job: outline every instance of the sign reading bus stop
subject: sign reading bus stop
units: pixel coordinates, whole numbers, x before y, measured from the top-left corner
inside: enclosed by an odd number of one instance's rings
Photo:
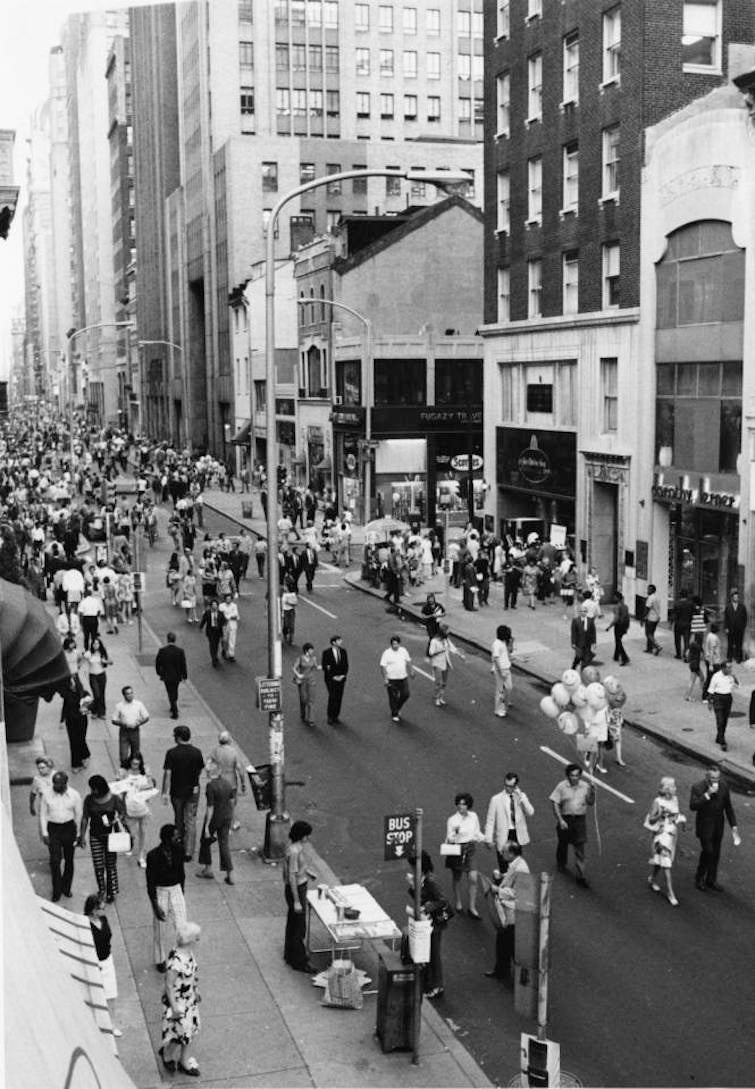
[[[411,813],[384,816],[384,860],[391,860],[403,859],[410,853],[415,841],[415,815]]]

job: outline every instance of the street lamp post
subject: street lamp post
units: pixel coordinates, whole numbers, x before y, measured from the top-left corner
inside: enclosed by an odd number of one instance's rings
[[[181,352],[181,369],[182,391],[184,433],[185,447],[191,451],[191,440],[190,436],[188,375],[186,365],[184,349],[181,345],[165,339],[138,340],[138,348],[147,346],[160,345],[169,347],[173,351]],[[144,397],[144,383],[142,382],[141,396]],[[168,401],[170,405],[170,392],[167,391]]]
[[[394,170],[365,168],[331,174],[296,187],[280,198],[273,208],[267,225],[265,274],[266,384],[266,451],[268,494],[267,517],[268,677],[280,683],[282,672],[282,650],[279,611],[278,523],[278,453],[275,426],[275,241],[277,219],[284,206],[292,200],[318,187],[353,179],[373,177],[393,177],[428,182],[439,188],[459,188],[469,183],[469,176],[463,172],[447,170],[431,171]],[[270,712],[269,735],[272,788],[272,808],[268,815],[265,840],[265,857],[271,860],[284,858],[290,820],[285,806],[285,761],[282,710]]]
[[[67,363],[69,378],[69,414],[70,448],[71,458],[73,454],[73,433],[74,397],[77,391],[76,387],[73,348],[73,343],[77,337],[96,329],[111,328],[133,328],[132,323],[128,321],[96,322],[78,329],[70,329],[67,333]]]

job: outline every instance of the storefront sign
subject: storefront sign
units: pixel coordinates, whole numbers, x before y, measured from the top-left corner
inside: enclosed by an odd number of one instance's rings
[[[413,435],[440,432],[464,432],[471,426],[477,429],[482,429],[483,413],[482,406],[474,406],[469,409],[462,406],[438,406],[380,405],[373,408],[373,432],[377,434],[396,435],[404,434]]]
[[[733,511],[739,509],[740,501],[739,493],[711,490],[707,478],[699,478],[698,487],[691,487],[688,477],[681,477],[676,485],[665,483],[663,473],[656,473],[651,491],[653,498],[665,503],[692,506],[701,506],[724,511]]]
[[[532,484],[540,484],[547,480],[551,472],[550,460],[546,454],[535,445],[527,448],[520,453],[517,462],[519,471],[524,479]],[[536,442],[534,435],[532,439]]]
[[[334,428],[345,429],[363,430],[365,425],[365,409],[361,406],[353,406],[349,407],[333,407],[331,417]]]
[[[469,455],[465,454],[454,455],[450,460],[451,469],[461,472],[469,472]],[[476,454],[472,454],[472,467],[473,471],[482,469],[483,465],[483,458]]]
[[[576,474],[577,438],[575,432],[549,431],[540,429],[497,427],[496,432],[497,454],[497,481],[500,486],[530,493],[573,498],[576,492]]]

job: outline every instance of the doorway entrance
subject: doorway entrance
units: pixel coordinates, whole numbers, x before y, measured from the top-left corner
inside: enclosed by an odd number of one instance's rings
[[[610,483],[593,482],[592,519],[590,543],[590,555],[591,563],[596,569],[607,599],[612,599],[617,587],[617,538],[618,516],[618,486]]]

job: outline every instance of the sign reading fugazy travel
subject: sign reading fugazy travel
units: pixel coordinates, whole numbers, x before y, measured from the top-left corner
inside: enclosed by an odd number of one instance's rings
[[[415,816],[411,813],[384,816],[384,860],[393,860],[405,858],[409,854],[415,838]]]

